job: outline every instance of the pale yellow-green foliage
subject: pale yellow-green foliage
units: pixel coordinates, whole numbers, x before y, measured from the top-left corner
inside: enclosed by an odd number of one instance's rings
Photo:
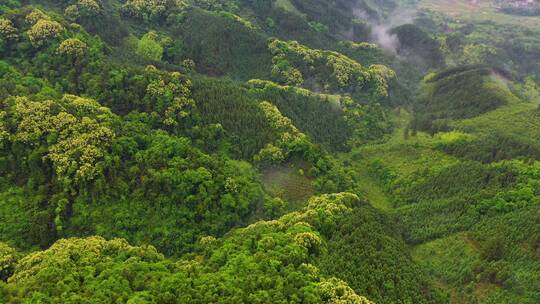
[[[44,139],[50,147],[46,156],[52,163],[58,179],[68,185],[75,183],[92,180],[98,172],[96,165],[104,157],[106,149],[114,137],[114,133],[110,127],[110,122],[112,118],[112,114],[109,109],[102,106],[93,100],[71,95],[67,95],[57,102],[49,100],[45,101],[33,101],[26,97],[16,97],[12,117],[16,123],[16,130],[10,137],[11,141],[23,143],[30,146],[40,145]]]
[[[303,47],[296,41],[291,41],[288,45],[284,42],[275,39],[269,43],[269,48],[273,55],[272,61],[273,63],[271,74],[275,77],[283,79],[286,84],[298,86],[303,84],[304,78],[301,71],[297,68],[290,64],[287,57],[287,53],[283,51],[283,47],[287,47],[287,51],[290,50],[302,57],[305,62],[309,63],[313,63],[315,59],[319,54],[316,52],[312,52],[308,49]]]
[[[40,19],[26,32],[31,42],[34,47],[39,47],[46,44],[49,39],[57,37],[64,29],[62,25],[58,22],[44,19]]]
[[[48,267],[53,267],[60,272],[70,273],[71,272],[77,273],[83,278],[88,266],[92,268],[95,264],[118,257],[138,256],[144,258],[148,261],[158,261],[163,259],[163,256],[157,252],[155,248],[151,246],[138,247],[132,246],[125,240],[121,239],[115,239],[108,241],[101,237],[97,236],[93,236],[83,239],[74,238],[66,239],[62,239],[54,243],[49,249],[32,253],[21,259],[17,265],[16,270],[13,276],[9,278],[9,283],[20,283],[25,282],[27,285],[33,277],[39,276],[42,271]],[[73,262],[74,254],[77,254],[77,263]]]
[[[85,14],[90,15],[96,15],[100,13],[101,11],[101,7],[98,1],[94,0],[78,0],[77,5],[80,11],[83,11]]]
[[[26,97],[17,97],[15,102],[14,117],[17,122],[17,132],[12,137],[13,141],[21,142],[30,145],[39,145],[39,139],[45,134],[53,131],[53,114],[54,108],[58,106],[52,101],[32,101]]]
[[[173,2],[175,7],[181,9],[185,9],[189,6],[189,2],[186,0],[174,0]]]
[[[15,265],[18,259],[17,251],[6,244],[0,241],[0,280],[6,280],[11,274],[15,270]]]
[[[191,88],[192,84],[190,80],[179,72],[165,73],[160,72],[153,66],[150,65],[146,67],[147,74],[150,74],[152,79],[146,88],[146,95],[144,99],[140,101],[146,106],[151,106],[154,114],[158,116],[163,124],[168,127],[176,128],[182,126],[196,115],[196,103],[191,97]]]
[[[307,89],[293,86],[285,85],[281,85],[277,83],[267,80],[256,79],[252,79],[246,82],[248,86],[253,89],[259,89],[264,90],[269,89],[290,90],[294,90],[295,94],[308,97],[314,97],[314,96],[326,99],[335,104],[339,106],[341,98],[346,98],[348,97],[342,97],[339,95],[335,95],[319,93],[314,92]],[[349,98],[352,102],[353,99]]]
[[[373,65],[368,68],[364,68],[360,63],[338,52],[325,50],[311,49],[295,41],[291,41],[287,42],[276,39],[272,39],[268,46],[273,56],[272,61],[272,75],[285,84],[298,86],[304,83],[304,78],[308,75],[313,75],[309,79],[317,79],[325,89],[351,89],[355,90],[360,89],[364,89],[370,92],[376,97],[384,97],[388,95],[388,81],[395,76],[394,71],[387,67],[382,65]],[[372,48],[373,46],[369,44],[357,44],[351,43],[350,48]]]
[[[91,118],[85,117],[79,120],[74,116],[67,113],[60,113],[57,117],[57,125],[60,129],[58,142],[50,147],[48,156],[54,164],[56,174],[69,184],[73,179],[75,182],[92,180],[97,173],[96,164],[104,155],[103,149],[110,143],[114,136],[113,131],[107,126],[103,125]]]
[[[313,232],[313,228],[322,225],[332,225],[335,219],[352,211],[361,201],[357,195],[350,193],[337,193],[335,194],[329,194],[313,197],[309,201],[307,207],[299,211],[289,213],[276,220],[268,221],[260,221],[245,228],[236,230],[234,234],[240,237],[244,235],[248,236],[257,231],[272,230],[278,232],[284,232],[290,235],[296,243],[307,252],[325,246],[325,242],[317,233]],[[317,283],[318,289],[322,291],[322,298],[326,303],[343,304],[374,304],[364,297],[358,295],[343,281],[332,277],[330,278],[323,278]],[[270,236],[264,236],[257,243],[258,247],[270,250],[276,246],[276,240]],[[316,276],[320,274],[320,270],[314,265],[304,262],[301,266],[303,272]]]
[[[296,142],[297,141],[308,140],[306,134],[299,132],[293,125],[294,129],[289,132],[285,132],[281,133],[279,138],[277,142],[279,146],[285,146],[290,143]]]
[[[176,96],[189,96],[191,93],[191,80],[183,79],[181,74],[177,72],[170,73],[170,80],[165,80],[164,78],[160,77],[158,81],[151,82],[147,87],[146,92],[154,98],[158,98],[163,97],[171,93]],[[156,68],[152,66],[148,66],[146,69],[150,71]]]
[[[296,234],[294,238],[295,242],[299,245],[309,250],[312,250],[317,249],[321,246],[322,242],[321,238],[316,234],[312,232],[301,232],[303,233]]]
[[[348,284],[343,281],[336,278],[331,278],[322,281],[318,284],[320,289],[322,290],[325,296],[327,304],[375,304],[367,299],[367,298],[357,295],[354,291]]]
[[[435,144],[444,144],[446,145],[456,143],[458,142],[471,141],[475,139],[475,136],[471,134],[466,133],[459,131],[450,131],[452,132],[448,132],[438,133],[435,137]]]
[[[0,18],[0,38],[7,40],[12,40],[17,38],[18,37],[17,33],[17,29],[15,28],[10,20],[4,18]]]
[[[64,11],[64,16],[65,14],[66,18],[72,21],[76,21],[80,16],[80,13],[78,8],[77,5],[70,5],[66,7]]]
[[[224,186],[226,191],[230,193],[237,193],[239,189],[239,185],[236,179],[232,177],[227,177],[225,181],[225,185]]]
[[[317,60],[323,59],[324,55],[323,51],[315,49],[311,49],[302,45],[296,41],[293,41],[289,43],[289,49],[297,54],[301,56],[305,63],[312,64]]]
[[[69,20],[74,21],[78,20],[81,17],[94,17],[100,15],[102,12],[102,8],[101,1],[97,0],[80,0],[66,7],[64,11],[64,14]]]
[[[255,30],[259,28],[254,24],[248,20],[230,12],[222,11],[218,13],[224,17],[231,19],[237,22],[250,29]]]
[[[375,44],[366,42],[342,41],[338,43],[340,44],[339,45],[355,50],[372,50],[380,48]]]
[[[338,193],[321,195],[310,198],[306,207],[302,211],[292,212],[285,215],[279,219],[279,225],[288,228],[297,225],[302,225],[313,226],[315,220],[321,217],[328,219],[335,218],[352,211],[352,207],[360,201],[359,197],[355,194],[343,192],[345,193]]]
[[[346,87],[353,84],[354,79],[352,79],[354,74],[363,74],[362,67],[359,63],[341,54],[335,52],[331,52],[327,57],[327,65],[333,69],[333,76],[337,81],[340,87]]]
[[[284,79],[286,84],[291,85],[298,86],[303,84],[304,83],[304,79],[302,74],[300,70],[291,66],[289,66],[285,69],[280,68],[278,65],[274,65],[272,69],[272,75],[280,77]]]
[[[36,24],[39,20],[50,20],[50,17],[47,15],[42,11],[38,9],[34,9],[25,17],[25,21],[29,24],[32,25]]]
[[[282,163],[285,159],[285,155],[282,149],[270,143],[263,148],[254,156],[254,160],[257,162],[268,162],[277,164]]]
[[[86,52],[87,48],[86,44],[80,40],[75,38],[70,38],[65,40],[59,45],[59,46],[57,50],[58,54],[63,55],[65,55],[74,58],[80,58],[84,56]]]
[[[223,10],[224,9],[223,2],[224,1],[216,0],[192,0],[196,5],[206,10],[219,11]]]
[[[183,120],[190,116],[192,112],[196,105],[194,100],[183,96],[181,97],[175,97],[171,105],[169,105],[165,111],[163,123],[168,126],[177,126],[179,121]]]
[[[452,51],[448,44],[448,37],[446,36],[436,36],[435,39],[438,42],[440,51],[443,55],[446,65],[450,67],[455,66],[456,66],[461,59],[460,56],[463,55],[459,52]]]
[[[375,84],[375,92],[376,96],[384,97],[388,96],[388,85],[389,87],[388,81],[396,76],[395,72],[391,69],[383,65],[376,64],[369,67],[369,73],[371,81]]]
[[[253,157],[256,162],[267,161],[274,163],[281,163],[288,155],[287,149],[290,144],[303,141],[308,142],[307,136],[299,131],[288,117],[283,116],[277,107],[267,101],[263,101],[258,105],[265,115],[266,119],[270,126],[278,135],[277,141],[268,144],[258,152],[259,153]]]
[[[259,106],[263,111],[270,125],[274,130],[282,132],[290,132],[295,133],[299,131],[296,128],[292,123],[291,119],[282,115],[278,108],[269,102],[264,101],[259,104]]]
[[[128,0],[123,6],[124,12],[130,16],[142,19],[149,18],[155,18],[166,15],[167,11],[172,8],[182,10],[186,9],[188,6],[188,2],[184,0]]]
[[[0,148],[2,148],[4,144],[9,138],[9,134],[7,130],[6,122],[5,122],[7,118],[7,112],[3,111],[0,111]]]
[[[334,219],[353,211],[353,208],[361,204],[360,198],[355,194],[347,192],[327,194],[316,196],[310,198],[307,205],[302,210],[288,213],[276,220],[268,221],[260,221],[237,231],[241,233],[254,229],[256,230],[258,226],[268,226],[278,230],[287,231],[294,231],[298,234],[312,230],[313,226],[319,225],[322,221]],[[315,239],[322,241],[318,235]],[[299,239],[304,238],[300,235]]]
[[[186,59],[181,62],[181,66],[187,71],[190,72],[195,71],[196,64],[195,63],[192,59]]]

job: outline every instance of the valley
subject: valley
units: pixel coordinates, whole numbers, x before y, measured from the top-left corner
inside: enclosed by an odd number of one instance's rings
[[[534,1],[404,0],[0,0],[0,303],[162,303],[268,303],[443,304],[540,303],[540,220],[540,21]]]

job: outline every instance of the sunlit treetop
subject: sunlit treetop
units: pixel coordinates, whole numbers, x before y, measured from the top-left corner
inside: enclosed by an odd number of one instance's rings
[[[3,18],[0,18],[0,38],[2,38],[8,40],[12,40],[17,38],[18,37],[17,30],[13,25],[11,21],[7,19]]]
[[[59,36],[64,29],[64,27],[58,22],[46,19],[39,19],[27,32],[28,37],[34,47],[40,47],[44,45],[50,41],[50,39],[53,39]]]
[[[74,38],[70,38],[63,41],[59,46],[57,50],[58,54],[63,55],[74,58],[79,58],[83,57],[87,50],[87,46],[85,43],[78,39]]]

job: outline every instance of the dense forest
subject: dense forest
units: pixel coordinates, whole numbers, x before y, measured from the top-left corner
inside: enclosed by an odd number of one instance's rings
[[[371,304],[448,303],[486,304],[497,303],[540,304],[540,19],[537,1],[456,0],[0,0],[0,303],[343,303]]]

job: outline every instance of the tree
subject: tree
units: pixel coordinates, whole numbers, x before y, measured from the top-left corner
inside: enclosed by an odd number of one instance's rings
[[[195,72],[195,66],[196,66],[195,62],[191,59],[186,59],[181,62],[181,66],[188,72]]]
[[[485,44],[467,44],[463,49],[462,63],[471,65],[478,64],[488,64],[491,60],[491,59],[497,55],[497,50],[493,47],[489,46]]]
[[[35,25],[38,21],[43,20],[50,20],[50,17],[42,11],[38,9],[33,9],[25,18],[25,20],[28,24],[33,25]]]
[[[174,10],[178,10],[182,11],[186,9],[188,5],[187,1],[181,0],[128,0],[122,7],[122,11],[124,15],[129,17],[143,20],[147,22],[156,22],[162,20],[166,17]]]
[[[144,35],[138,43],[137,50],[137,54],[148,59],[156,61],[160,61],[163,55],[164,50],[157,40],[158,39],[157,32],[151,31]]]
[[[159,264],[165,259],[152,246],[137,247],[131,246],[124,240],[118,239],[107,241],[100,237],[90,237],[85,239],[67,239],[58,241],[47,250],[33,253],[26,256],[19,261],[15,272],[9,279],[9,283],[29,292],[25,297],[39,296],[44,302],[62,302],[69,299],[76,302],[90,298],[110,303],[117,299],[124,299],[123,303],[136,294],[135,290],[123,283],[128,281],[134,287],[143,282],[136,282],[141,279],[151,284],[149,275],[156,275],[161,271],[167,271],[164,264]],[[115,284],[108,284],[107,280],[115,281]],[[18,295],[11,295],[16,299]]]
[[[31,146],[43,143],[48,145],[47,158],[51,160],[56,173],[56,177],[68,188],[76,184],[90,181],[96,176],[100,169],[97,163],[104,157],[106,148],[114,137],[114,133],[109,125],[113,116],[109,109],[103,107],[95,101],[72,95],[65,95],[60,101],[33,101],[26,97],[16,97],[9,115],[13,119],[15,132],[11,137],[14,142],[19,142]]]
[[[8,41],[16,39],[18,37],[17,33],[17,29],[15,28],[10,20],[4,18],[0,18],[0,39],[3,39]]]
[[[58,46],[57,53],[63,56],[67,56],[69,58],[74,59],[78,59],[82,58],[85,54],[87,50],[87,46],[85,43],[78,39],[74,38],[70,38],[65,40]]]
[[[71,21],[76,21],[82,18],[86,20],[100,16],[102,13],[102,7],[101,0],[79,0],[74,3],[66,7],[64,11],[64,15]]]
[[[31,42],[34,47],[40,47],[46,44],[50,39],[58,37],[60,33],[64,30],[63,26],[59,22],[44,19],[40,19],[26,32]]]
[[[4,281],[8,279],[12,275],[15,270],[15,266],[19,257],[17,251],[4,243],[0,242],[0,281]]]
[[[78,0],[77,5],[78,11],[80,16],[86,18],[94,17],[99,15],[100,13],[101,15],[101,7],[100,3],[96,0]]]

